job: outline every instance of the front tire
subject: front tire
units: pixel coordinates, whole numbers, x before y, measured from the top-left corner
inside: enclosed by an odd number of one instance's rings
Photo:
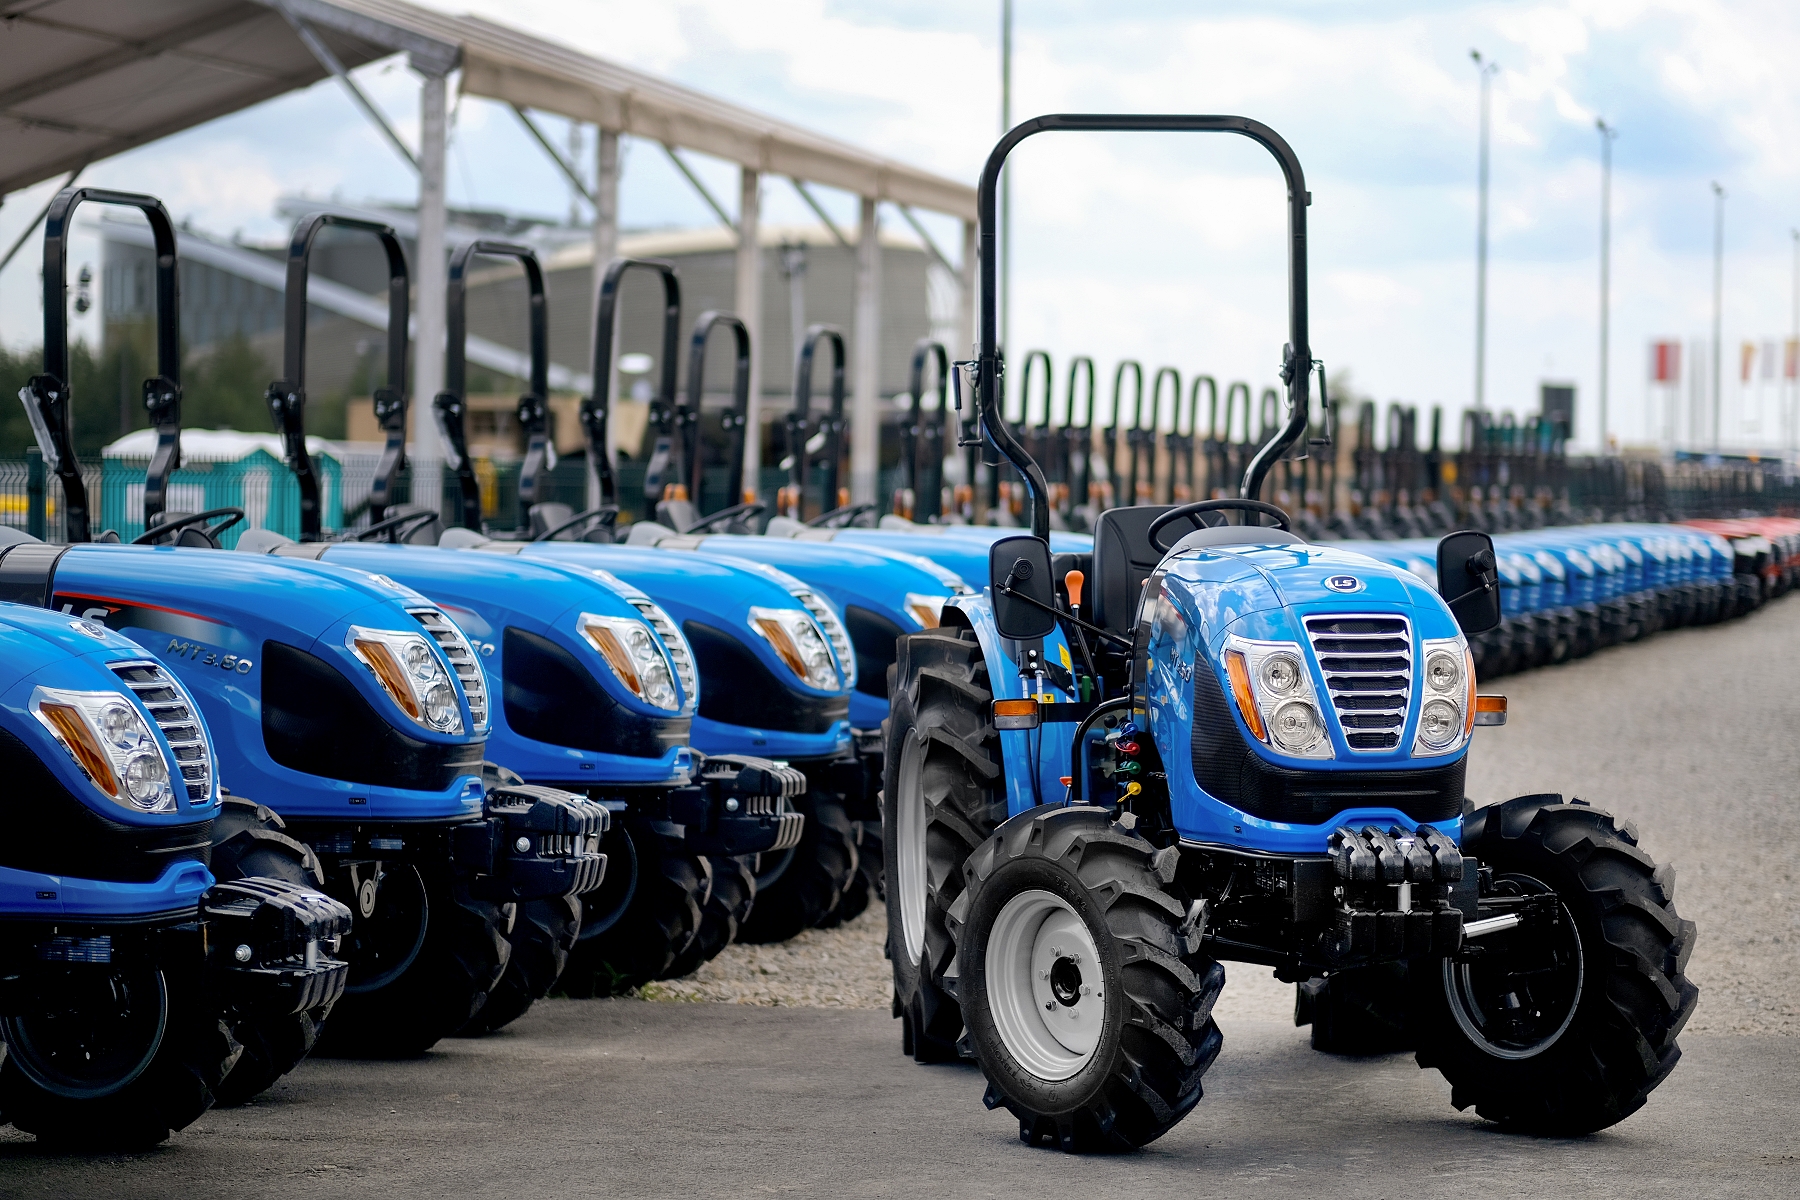
[[[789,854],[763,856],[779,865],[778,873],[766,865],[756,878],[756,904],[738,931],[738,940],[751,943],[783,942],[803,931],[826,923],[837,909],[858,868],[854,829],[838,794],[811,789],[795,801],[795,808],[806,816],[800,843]]]
[[[965,861],[1007,816],[999,741],[990,719],[992,697],[985,663],[973,630],[940,628],[901,637],[890,681],[891,710],[884,727],[883,848],[887,895],[888,949],[894,976],[893,1014],[902,1020],[902,1051],[921,1063],[954,1061],[964,1019],[945,983],[957,951],[945,915],[963,891]]]
[[[739,930],[753,909],[757,896],[756,881],[750,865],[755,856],[720,857],[709,857],[712,875],[711,891],[703,908],[699,929],[695,937],[659,978],[672,979],[687,976],[714,958],[737,937]]]
[[[563,974],[562,991],[571,996],[583,998],[617,995],[661,977],[697,936],[712,887],[712,869],[707,859],[690,851],[681,837],[658,831],[656,824],[633,809],[615,819],[602,845],[608,856],[608,872],[600,888],[581,896],[584,912],[580,937],[571,951]]]
[[[1019,1119],[1020,1139],[1030,1146],[1047,1142],[1069,1152],[1124,1151],[1147,1145],[1181,1121],[1202,1097],[1202,1079],[1223,1044],[1211,1012],[1225,981],[1222,965],[1200,953],[1185,897],[1173,884],[1180,851],[1158,849],[1135,832],[1135,818],[1113,819],[1099,808],[1045,806],[1006,822],[967,862],[967,888],[951,910],[964,1015],[974,1049],[989,1084],[985,1101],[990,1108],[1003,1105]]]
[[[325,880],[318,859],[309,847],[287,835],[285,823],[273,810],[240,796],[223,796],[220,815],[214,822],[210,869],[219,882],[256,877],[276,879],[325,891]],[[325,1004],[309,1010],[273,1017],[242,1017],[232,1020],[233,1032],[243,1051],[216,1091],[217,1104],[228,1107],[245,1103],[264,1091],[297,1066],[314,1048],[333,1005]]]
[[[455,1036],[479,1036],[496,1031],[524,1015],[536,1000],[545,997],[563,974],[570,953],[580,934],[582,915],[581,901],[576,895],[519,902],[508,938],[511,949],[504,974],[473,1018],[456,1031]]]
[[[1683,974],[1696,937],[1695,923],[1679,918],[1672,903],[1673,879],[1637,847],[1635,832],[1598,809],[1536,794],[1478,810],[1464,823],[1463,852],[1477,860],[1498,894],[1554,893],[1559,920],[1547,928],[1526,925],[1479,939],[1480,957],[1459,956],[1414,972],[1420,1067],[1437,1067],[1451,1084],[1453,1105],[1518,1132],[1558,1136],[1586,1134],[1615,1124],[1638,1110],[1679,1061],[1677,1036],[1696,1006],[1699,991]]]

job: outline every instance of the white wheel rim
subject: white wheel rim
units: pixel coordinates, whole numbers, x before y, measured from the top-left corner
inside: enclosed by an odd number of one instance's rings
[[[927,886],[926,855],[926,809],[921,776],[926,744],[923,738],[912,734],[904,739],[896,783],[897,887],[903,938],[909,963],[917,965],[923,958]]]
[[[1099,953],[1085,922],[1066,900],[1040,888],[1016,894],[1003,906],[989,935],[985,961],[986,993],[1002,1043],[1024,1070],[1045,1081],[1065,1080],[1077,1074],[1093,1057],[1105,1024],[1106,1006]]]

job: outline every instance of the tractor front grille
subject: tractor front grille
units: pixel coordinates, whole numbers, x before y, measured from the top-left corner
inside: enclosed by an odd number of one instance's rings
[[[672,661],[682,690],[683,711],[691,713],[697,706],[699,697],[699,680],[693,656],[688,642],[665,611],[649,599],[632,599],[631,603],[653,629]]]
[[[1308,616],[1304,623],[1346,742],[1351,751],[1372,752],[1396,749],[1406,720],[1413,674],[1410,626],[1404,618],[1381,615]]]
[[[213,764],[211,753],[191,699],[171,674],[158,665],[147,663],[113,664],[111,669],[134,693],[149,711],[166,738],[175,758],[190,803],[205,803],[211,796]]]
[[[473,649],[458,627],[443,613],[434,609],[416,609],[411,612],[438,643],[454,669],[468,702],[473,723],[477,731],[486,731],[488,724],[488,696],[485,677]]]

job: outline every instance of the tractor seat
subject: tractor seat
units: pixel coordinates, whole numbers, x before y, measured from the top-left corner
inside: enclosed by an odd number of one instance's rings
[[[533,504],[528,511],[529,535],[533,540],[546,532],[570,521],[575,515],[575,510],[569,505],[561,502],[550,501]]]

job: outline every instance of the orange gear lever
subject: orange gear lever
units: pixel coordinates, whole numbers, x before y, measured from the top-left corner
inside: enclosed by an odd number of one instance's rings
[[[1080,608],[1082,591],[1085,581],[1085,574],[1079,570],[1070,570],[1065,574],[1064,581],[1070,604],[1072,608]]]

